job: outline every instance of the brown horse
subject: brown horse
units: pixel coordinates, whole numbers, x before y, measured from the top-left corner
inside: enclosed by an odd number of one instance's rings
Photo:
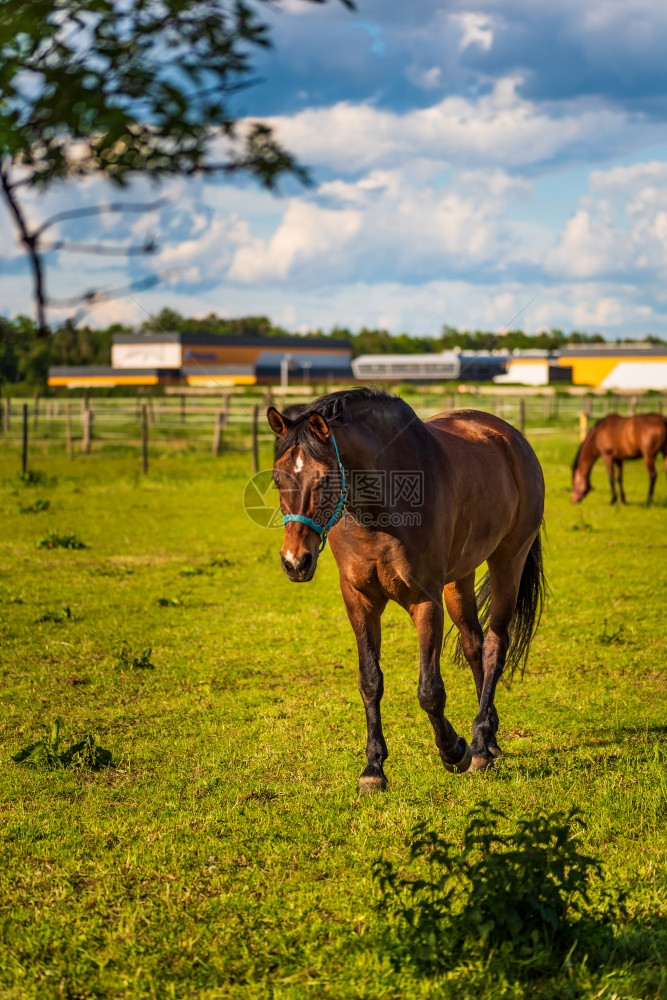
[[[622,477],[623,461],[643,457],[649,477],[649,489],[646,504],[651,505],[657,474],[655,467],[655,457],[661,450],[665,458],[665,467],[667,472],[667,422],[659,412],[626,417],[616,414],[611,414],[603,418],[594,425],[579,448],[572,467],[572,488],[571,501],[578,504],[591,491],[590,476],[593,464],[601,456],[606,468],[611,490],[611,504],[618,500],[615,481],[617,477],[621,503],[626,503]]]
[[[417,628],[420,651],[419,701],[431,721],[442,763],[450,771],[488,768],[501,752],[496,741],[498,718],[494,703],[495,688],[504,669],[523,665],[540,615],[544,591],[540,531],[543,516],[544,482],[539,462],[525,438],[509,424],[488,414],[463,409],[422,422],[406,402],[379,390],[361,388],[330,394],[312,402],[293,420],[270,407],[266,417],[278,438],[274,470],[286,526],[280,561],[290,580],[303,583],[312,579],[329,531],[332,552],[338,567],[343,600],[358,644],[360,690],[367,718],[367,765],[359,779],[362,790],[387,787],[383,767],[388,754],[379,715],[384,679],[380,666],[381,616],[390,599],[406,609]],[[472,669],[479,701],[470,748],[444,716],[445,690],[439,669],[444,627],[443,594],[448,613],[459,631],[460,649]],[[484,584],[475,592],[475,571],[485,560],[489,566]]]

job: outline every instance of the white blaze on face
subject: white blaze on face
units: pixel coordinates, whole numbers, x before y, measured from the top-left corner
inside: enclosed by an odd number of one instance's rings
[[[294,471],[296,474],[300,473],[303,468],[304,463],[302,455],[298,455],[295,462],[294,467]]]

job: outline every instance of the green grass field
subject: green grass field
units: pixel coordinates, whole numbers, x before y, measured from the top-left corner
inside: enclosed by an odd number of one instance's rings
[[[569,505],[569,465],[576,447],[575,434],[549,432],[531,437],[548,480],[546,566],[551,594],[523,681],[497,695],[504,758],[491,773],[455,777],[439,765],[428,722],[417,703],[417,640],[406,613],[391,606],[383,619],[388,793],[361,797],[356,782],[364,764],[365,723],[356,685],[356,649],[339,594],[335,566],[328,550],[309,586],[291,585],[279,567],[280,530],[260,529],[247,518],[240,501],[249,466],[248,456],[153,455],[148,479],[139,480],[136,458],[102,452],[70,461],[41,454],[32,465],[56,480],[31,487],[18,482],[16,453],[0,453],[2,657],[1,742],[0,998],[291,998],[562,997],[649,1000],[666,996],[667,895],[665,818],[667,484],[661,474],[654,508],[643,508],[647,477],[639,463],[626,465],[627,509],[610,508],[602,469],[595,469],[594,491],[579,509]],[[370,867],[379,856],[403,867],[411,829],[421,821],[457,846],[472,808],[483,800],[506,812],[501,829],[537,812],[581,808],[587,823],[580,845],[603,864],[603,877],[591,892],[625,890],[627,914],[616,918],[600,904],[597,929],[609,937],[605,952],[583,933],[567,961],[542,974],[461,954],[459,966],[439,975],[391,967]],[[60,715],[64,747],[90,731],[114,755],[113,768],[29,769],[10,760]],[[443,658],[449,718],[469,738],[475,707],[471,673]],[[37,547],[49,532],[80,538],[87,548]]]

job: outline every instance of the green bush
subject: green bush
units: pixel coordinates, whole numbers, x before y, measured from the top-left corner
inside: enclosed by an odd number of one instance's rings
[[[36,547],[40,549],[51,549],[58,548],[75,549],[77,550],[87,548],[86,544],[74,533],[60,533],[54,530],[48,530],[45,537],[37,541]]]
[[[95,771],[114,765],[111,752],[97,745],[96,737],[89,732],[62,752],[60,748],[60,728],[63,720],[58,716],[50,726],[43,726],[45,734],[44,738],[25,747],[12,757],[12,761],[23,766],[51,770],[61,770],[65,768],[71,768]]]
[[[601,871],[600,861],[580,851],[577,836],[586,827],[579,811],[540,813],[518,822],[513,832],[500,833],[506,815],[483,802],[470,812],[462,851],[420,823],[413,829],[409,846],[409,861],[415,873],[400,874],[391,862],[379,858],[372,871],[380,890],[378,910],[384,922],[383,946],[396,970],[408,965],[424,974],[435,975],[461,967],[466,962],[481,968],[493,958],[505,970],[537,975],[568,962],[590,913],[589,884]]]

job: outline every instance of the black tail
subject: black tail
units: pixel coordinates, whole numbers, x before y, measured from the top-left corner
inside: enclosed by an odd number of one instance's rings
[[[539,624],[547,592],[547,587],[543,567],[541,531],[536,537],[529,551],[522,573],[515,612],[510,627],[510,641],[502,680],[508,687],[517,667],[523,675],[531,643]],[[486,635],[490,617],[490,581],[488,571],[480,582],[476,590],[479,621],[483,631]],[[456,660],[462,660],[462,654],[457,642]]]

